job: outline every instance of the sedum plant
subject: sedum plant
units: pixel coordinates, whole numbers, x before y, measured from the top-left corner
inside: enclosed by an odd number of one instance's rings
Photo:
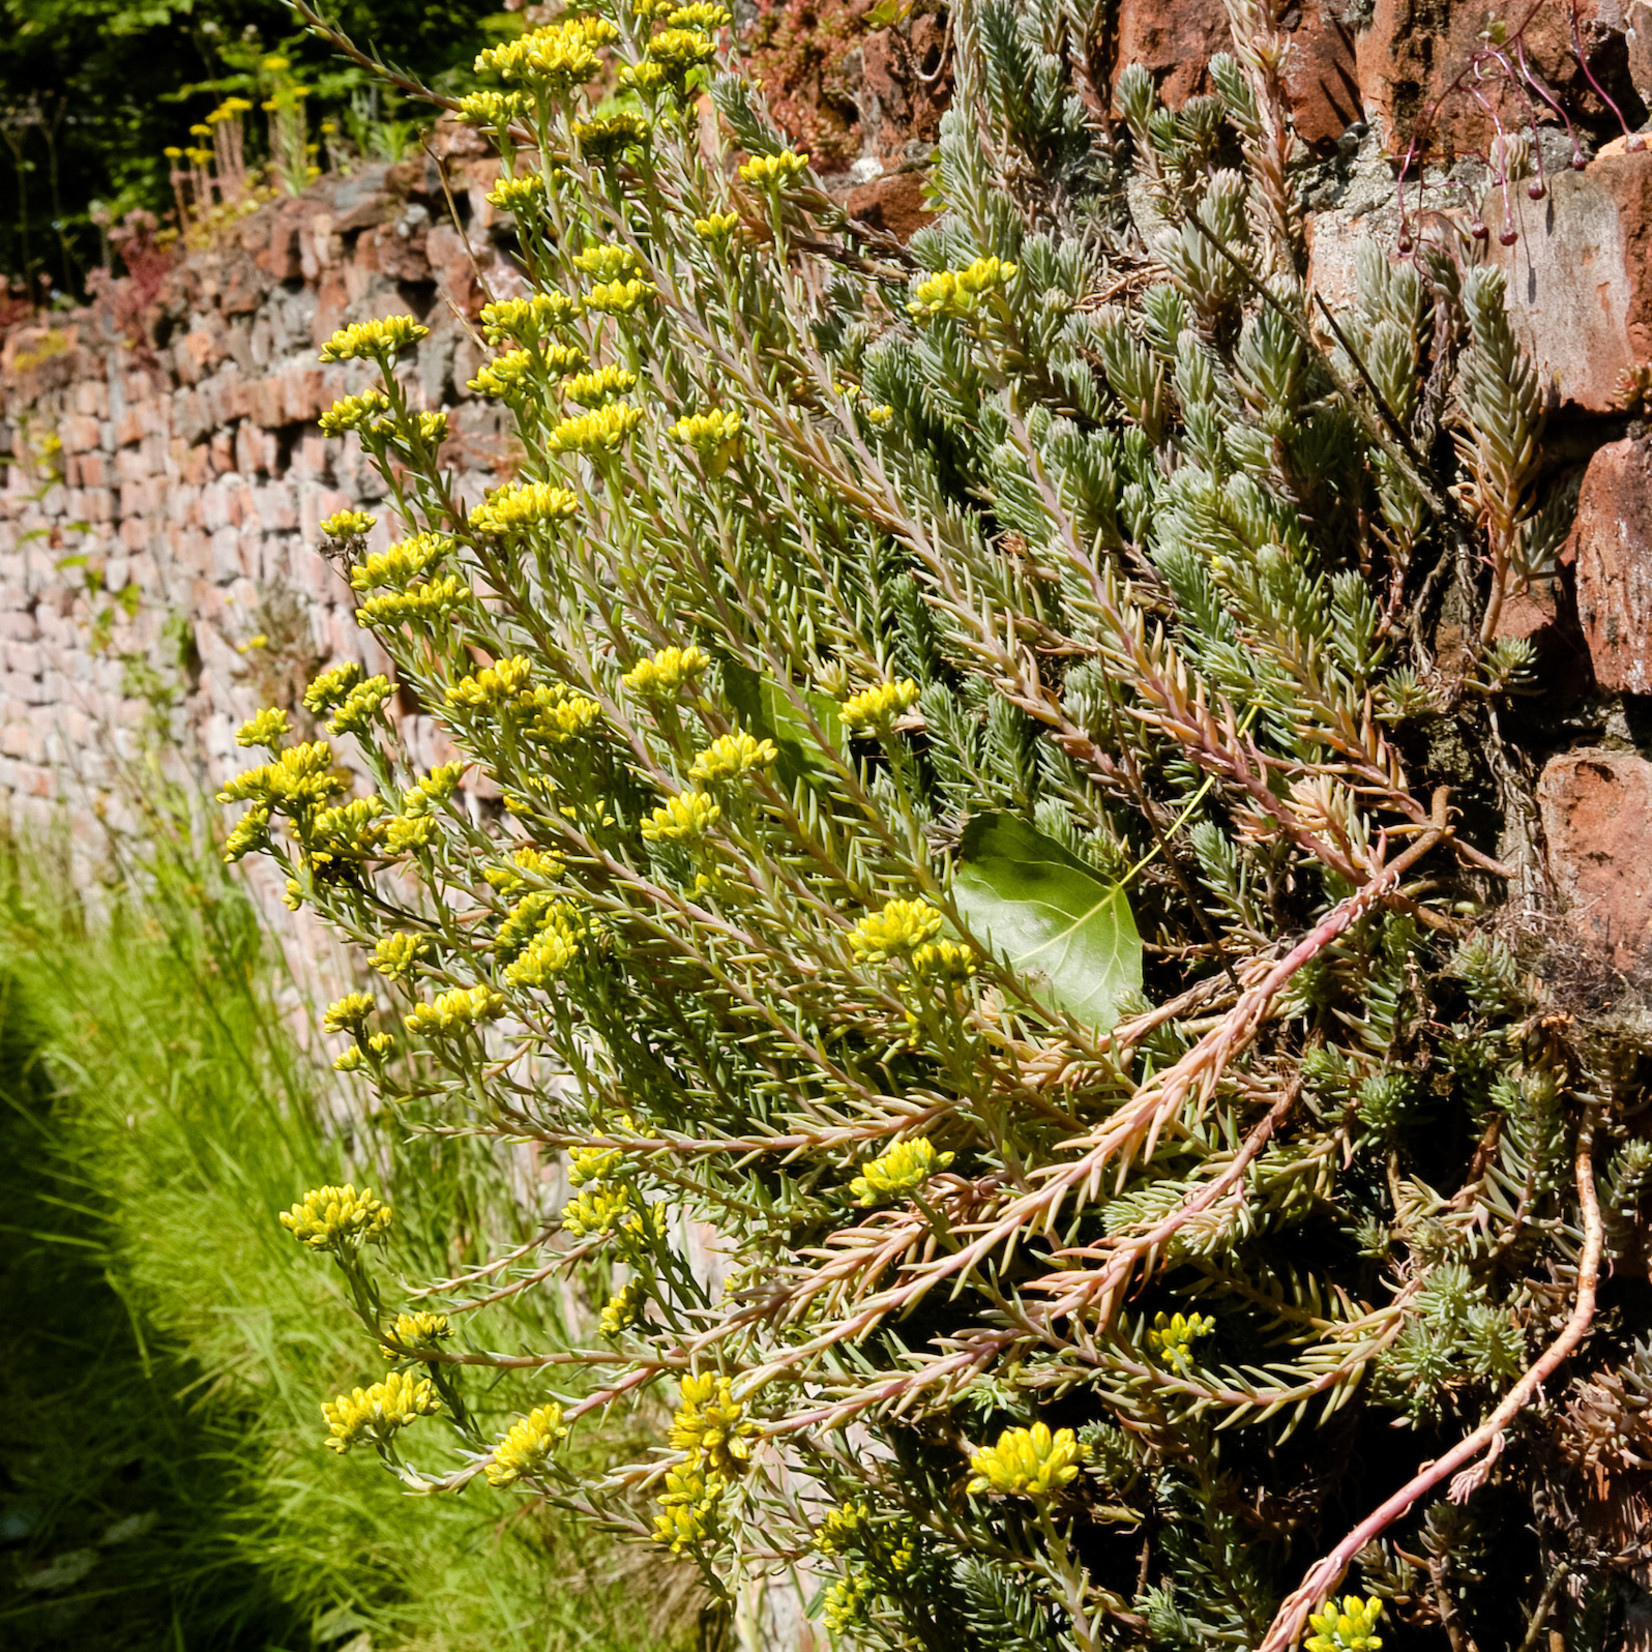
[[[1358,299],[1336,314],[1310,295],[1278,34],[1249,0],[1233,0],[1235,52],[1211,66],[1218,93],[1168,111],[1133,69],[1106,124],[1082,100],[1080,22],[1060,0],[975,0],[953,13],[957,86],[932,169],[934,221],[904,246],[844,219],[741,76],[720,6],[638,3],[578,10],[485,53],[461,113],[497,140],[526,286],[481,313],[492,357],[471,388],[509,408],[521,442],[518,476],[477,500],[443,463],[444,415],[415,409],[396,364],[424,333],[410,316],[346,329],[325,353],[368,369],[326,428],[356,434],[385,477],[394,544],[369,552],[366,515],[334,517],[326,532],[396,680],[342,664],[243,732],[269,754],[223,793],[245,805],[227,852],[273,856],[290,892],[364,950],[379,984],[333,1007],[341,1068],[567,1180],[560,1216],[490,1268],[418,1290],[422,1331],[355,1240],[332,1248],[391,1375],[327,1407],[332,1446],[368,1440],[418,1490],[554,1499],[697,1566],[721,1611],[758,1579],[795,1581],[842,1645],[967,1648],[1378,1646],[1381,1620],[1508,1645],[1565,1621],[1570,1645],[1603,1644],[1631,1540],[1586,1517],[1587,1487],[1639,1460],[1652,1358],[1598,1296],[1608,1256],[1630,1253],[1648,1165],[1621,1122],[1634,1071],[1542,984],[1509,914],[1541,893],[1526,769],[1502,727],[1533,656],[1499,634],[1498,609],[1551,555],[1557,524],[1533,490],[1542,399],[1506,322],[1501,281],[1452,239],[1360,250]],[[583,1351],[501,1346],[489,1309],[571,1278],[594,1295]],[[631,1406],[675,1416],[648,1453],[595,1474],[568,1455],[585,1417]],[[418,772],[388,712],[396,691],[442,722],[458,756]],[[518,1410],[502,1437],[481,1427],[466,1388]],[[310,1212],[368,1206],[334,1188]]]

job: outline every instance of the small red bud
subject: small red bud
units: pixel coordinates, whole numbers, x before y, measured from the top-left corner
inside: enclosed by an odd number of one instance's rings
[[[1541,180],[1535,180],[1528,185],[1527,193],[1529,198],[1534,201],[1543,199],[1546,193],[1545,186]]]
[[[1518,233],[1512,229],[1506,229],[1499,234],[1500,243],[1505,247],[1514,245],[1518,240]]]
[[[1571,166],[1574,171],[1581,171],[1586,169],[1588,163],[1582,152],[1575,153],[1571,161]]]
[[[1397,249],[1401,255],[1409,255],[1413,249],[1413,241],[1409,235],[1402,234],[1399,238],[1397,244]]]
[[[1470,232],[1473,239],[1482,242],[1489,238],[1489,227],[1482,221],[1476,221],[1471,225]]]

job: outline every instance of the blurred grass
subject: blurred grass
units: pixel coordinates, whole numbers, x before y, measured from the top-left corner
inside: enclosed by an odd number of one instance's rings
[[[0,857],[0,1466],[0,1644],[17,1652],[156,1648],[445,1652],[622,1652],[677,1644],[645,1560],[550,1513],[474,1486],[457,1498],[411,1498],[371,1455],[325,1452],[318,1400],[383,1373],[383,1363],[350,1318],[332,1268],[291,1242],[274,1217],[310,1186],[368,1173],[398,1211],[386,1280],[455,1271],[520,1233],[528,1215],[484,1143],[407,1135],[392,1125],[356,1134],[327,1123],[323,1097],[336,1079],[306,1058],[276,1008],[284,993],[249,901],[209,860],[164,840],[141,873],[145,895],[116,891],[96,924],[63,894],[65,878],[12,852]],[[435,1433],[415,1451],[433,1467],[447,1441]],[[539,1320],[539,1346],[559,1330]]]

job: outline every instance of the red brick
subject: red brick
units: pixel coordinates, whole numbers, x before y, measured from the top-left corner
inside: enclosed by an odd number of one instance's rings
[[[872,32],[862,41],[862,70],[855,92],[864,146],[881,160],[898,162],[906,157],[909,145],[931,146],[939,136],[940,119],[950,102],[951,76],[942,72],[947,48],[945,25],[934,15],[922,15],[901,26]]]
[[[438,223],[431,227],[426,238],[425,255],[439,294],[453,303],[463,313],[474,315],[479,311],[483,298],[475,276],[475,258],[465,239],[451,223]]]
[[[303,272],[300,243],[301,209],[297,202],[287,202],[256,216],[267,219],[263,246],[254,253],[257,267],[276,282],[286,282],[301,279]]]
[[[923,174],[914,170],[889,174],[854,189],[847,198],[846,209],[849,216],[904,242],[918,229],[933,221],[936,214],[925,206],[923,198]]]
[[[282,376],[284,423],[311,423],[335,398],[329,393],[327,376],[318,365],[288,369]]]
[[[1652,149],[1602,154],[1582,172],[1565,171],[1550,177],[1545,200],[1531,202],[1522,185],[1510,192],[1518,241],[1504,249],[1493,234],[1491,257],[1507,273],[1511,321],[1542,372],[1556,381],[1561,398],[1587,411],[1606,412],[1616,408],[1621,371],[1652,358]],[[1486,202],[1487,220],[1496,230],[1504,208],[1500,196]]]
[[[89,415],[78,414],[65,417],[59,422],[58,433],[65,454],[76,454],[92,451],[100,446],[101,429],[98,419]]]
[[[117,445],[122,447],[139,443],[151,425],[153,403],[147,400],[142,403],[129,405],[116,423],[115,440]]]
[[[280,376],[270,376],[253,382],[246,387],[246,406],[248,418],[256,425],[270,430],[286,423],[284,389]]]
[[[1652,881],[1645,872],[1652,859],[1652,764],[1632,751],[1580,751],[1559,756],[1547,764],[1539,781],[1538,798],[1547,843],[1550,869],[1557,888],[1569,906],[1569,923],[1580,937],[1604,948],[1620,970],[1639,971],[1652,966]]]
[[[1589,462],[1580,491],[1577,514],[1567,546],[1567,557],[1575,562],[1577,605],[1596,681],[1608,693],[1652,694],[1652,442],[1628,437],[1600,448]]]
[[[1113,87],[1124,69],[1136,63],[1150,71],[1169,107],[1178,108],[1191,96],[1209,92],[1208,63],[1215,54],[1232,52],[1233,42],[1225,8],[1208,0],[1121,0],[1106,76]],[[1291,46],[1285,74],[1287,96],[1296,133],[1305,143],[1320,148],[1332,143],[1363,114],[1355,37],[1333,10],[1332,0],[1303,0],[1284,9],[1279,30]]]

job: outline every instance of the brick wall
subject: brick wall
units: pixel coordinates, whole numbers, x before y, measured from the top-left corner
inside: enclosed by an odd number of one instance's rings
[[[211,784],[242,765],[232,735],[242,717],[318,664],[348,658],[379,667],[373,642],[355,626],[346,583],[316,552],[319,520],[342,507],[373,507],[382,491],[355,441],[323,438],[315,420],[334,399],[368,381],[362,365],[320,366],[317,347],[343,322],[411,310],[432,328],[407,373],[418,405],[450,409],[452,456],[474,494],[510,462],[500,413],[463,389],[484,352],[470,325],[486,279],[497,296],[519,289],[495,242],[503,232],[484,196],[495,172],[460,132],[442,134],[433,157],[323,181],[301,197],[265,206],[210,248],[188,253],[134,318],[128,301],[13,330],[0,353],[0,411],[9,458],[0,495],[0,796],[19,825],[64,819],[89,847],[102,830],[87,803],[107,789],[156,712],[156,692],[169,699],[175,762]],[[416,746],[434,747],[434,731],[413,728]],[[465,229],[449,222],[450,191]]]

